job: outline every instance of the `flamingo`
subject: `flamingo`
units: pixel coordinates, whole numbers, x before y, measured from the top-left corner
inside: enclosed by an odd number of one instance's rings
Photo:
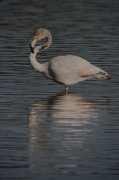
[[[99,79],[110,79],[113,77],[112,76],[100,68],[93,65],[86,60],[80,57],[72,55],[67,55],[54,57],[54,58],[42,64],[37,62],[36,57],[37,53],[40,52],[44,51],[46,49],[50,46],[52,42],[52,38],[51,34],[48,30],[43,28],[39,28],[33,37],[30,42],[30,46],[31,50],[29,58],[32,66],[35,70],[41,73],[48,78],[55,81],[56,82],[65,86],[65,92],[68,93],[68,86],[71,85],[72,85],[85,80],[90,79],[98,78]],[[35,46],[36,42],[45,38],[46,38],[47,42],[43,44],[38,46]]]

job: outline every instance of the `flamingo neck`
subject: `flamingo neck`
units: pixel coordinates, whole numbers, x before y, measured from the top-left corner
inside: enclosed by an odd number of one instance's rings
[[[50,78],[51,78],[48,72],[48,62],[42,64],[37,62],[36,57],[37,53],[43,51],[49,47],[51,45],[52,41],[52,37],[49,31],[41,28],[42,29],[39,29],[36,33],[36,34],[32,39],[30,42],[31,52],[29,57],[30,61],[30,62],[32,66],[35,70],[40,72],[44,74],[46,76]],[[46,38],[47,41],[45,41],[47,42],[39,46],[35,46],[36,42],[44,38]],[[45,37],[44,35],[45,32]]]
[[[31,64],[33,68],[37,71],[41,72],[41,74],[44,70],[44,68],[43,64],[37,62],[36,57],[36,53],[31,52],[29,58]]]

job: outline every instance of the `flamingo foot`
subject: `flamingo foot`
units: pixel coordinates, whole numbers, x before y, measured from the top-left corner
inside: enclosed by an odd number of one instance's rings
[[[65,93],[68,93],[68,86],[65,86]]]

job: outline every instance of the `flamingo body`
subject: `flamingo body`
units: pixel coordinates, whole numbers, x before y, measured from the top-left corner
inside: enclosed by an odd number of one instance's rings
[[[36,59],[36,54],[39,52],[44,50],[49,47],[52,41],[52,37],[49,31],[45,29],[41,28],[39,29],[38,29],[35,35],[32,39],[30,44],[31,46],[30,61],[34,69],[40,72],[45,76],[50,79],[51,79],[60,84],[65,85],[65,91],[68,92],[68,86],[71,85],[75,84],[82,81],[89,79],[97,78],[106,79],[111,79],[111,75],[106,72],[103,70],[91,64],[86,60],[80,57],[72,55],[68,55],[55,57],[47,62],[43,64],[37,62]],[[39,46],[34,47],[36,42],[41,39],[46,37],[47,39],[47,43],[44,44]]]
[[[104,78],[104,76],[103,74],[107,73],[106,72],[99,68],[89,63],[89,62],[82,58],[77,56],[69,55],[65,55],[67,56],[62,56],[56,57],[52,59],[48,62],[48,72],[52,79],[57,82],[66,86],[72,85],[85,80],[87,79],[100,78]]]

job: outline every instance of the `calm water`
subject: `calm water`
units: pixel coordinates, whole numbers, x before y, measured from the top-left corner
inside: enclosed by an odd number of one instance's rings
[[[25,179],[36,180],[70,180],[97,179],[102,180],[111,179],[115,180],[119,179],[119,79],[118,81],[119,73],[119,1],[107,0],[96,0],[65,1],[45,0],[40,1],[38,0],[31,1],[23,0],[19,1],[11,0],[0,0],[0,30],[1,34],[0,53],[0,67],[1,72],[0,81],[0,167],[0,180],[16,179],[27,180]],[[47,79],[40,74],[34,71],[30,65],[28,58],[30,51],[29,42],[35,32],[40,27],[48,28],[53,36],[53,42],[50,48],[37,56],[39,61],[44,62],[57,55],[71,54],[80,56],[110,73],[114,77],[109,81],[100,81],[94,80],[86,81],[70,87],[70,93],[65,95],[63,86],[59,85],[54,82]]]

